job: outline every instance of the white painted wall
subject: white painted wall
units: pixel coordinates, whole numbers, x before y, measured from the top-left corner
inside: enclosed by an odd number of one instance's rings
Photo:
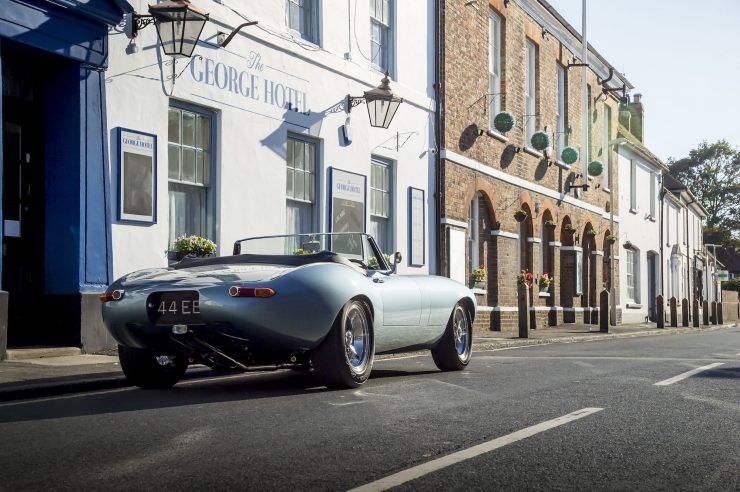
[[[138,52],[127,54],[128,36],[111,32],[109,68],[106,73],[107,109],[110,138],[113,224],[112,228],[114,277],[145,267],[165,266],[168,246],[167,116],[170,100],[182,101],[214,111],[217,119],[217,169],[213,187],[217,194],[216,237],[220,254],[230,254],[233,241],[244,237],[285,233],[286,143],[288,131],[320,139],[320,188],[318,194],[322,231],[329,231],[328,168],[333,167],[365,175],[369,191],[371,154],[394,161],[394,245],[405,256],[399,271],[406,273],[433,272],[437,254],[430,231],[434,231],[434,155],[428,151],[434,144],[434,105],[432,84],[434,72],[433,1],[395,1],[395,72],[390,88],[404,100],[388,130],[370,128],[365,105],[352,109],[353,144],[344,147],[340,134],[346,115],[344,111],[330,112],[349,94],[357,96],[381,83],[382,74],[371,68],[366,56],[370,50],[369,2],[328,0],[321,1],[321,47],[293,38],[286,25],[285,1],[254,2],[193,0],[194,4],[211,14],[193,58],[177,60],[175,85],[165,79],[173,73],[167,56],[162,59],[153,24],[141,31],[137,39]],[[118,181],[117,148],[114,131],[118,126],[154,134],[158,137],[157,223],[142,225],[115,221]],[[410,186],[426,191],[426,264],[421,267],[409,267],[408,198]],[[266,102],[265,83],[281,84],[301,94],[300,110],[311,111],[308,116]],[[215,45],[218,30],[226,33],[245,20],[233,10],[260,24],[246,28],[224,49]],[[241,95],[235,81],[251,82],[254,75],[257,94]],[[147,0],[131,1],[139,13],[146,13]],[[232,87],[216,74],[225,74],[233,67]],[[369,223],[369,192],[365,219]],[[204,73],[213,70],[213,79]]]
[[[617,241],[615,253],[619,255],[620,297],[623,323],[633,323],[644,322],[651,304],[649,296],[648,273],[648,253],[656,253],[655,288],[656,295],[660,293],[660,231],[658,194],[660,189],[660,169],[642,158],[624,146],[619,146],[617,159],[619,184],[620,236]],[[627,240],[634,245],[634,254],[638,264],[637,276],[635,277],[636,299],[628,297],[627,280],[627,254],[623,246]],[[631,162],[635,161],[636,181],[636,207],[631,211]],[[650,200],[654,200],[655,217],[650,216]],[[651,199],[651,180],[654,180],[654,195]]]

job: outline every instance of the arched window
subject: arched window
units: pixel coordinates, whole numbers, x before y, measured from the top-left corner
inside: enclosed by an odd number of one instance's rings
[[[480,265],[480,259],[479,255],[480,247],[479,215],[480,197],[480,193],[476,193],[473,198],[470,205],[468,217],[468,272],[469,274]]]

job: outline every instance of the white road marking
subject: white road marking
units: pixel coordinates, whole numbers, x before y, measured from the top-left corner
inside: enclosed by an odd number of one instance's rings
[[[665,386],[670,385],[682,380],[690,377],[694,375],[703,371],[707,370],[723,365],[723,363],[714,363],[694,369],[678,375],[672,378],[667,379],[656,383],[653,385],[661,386]]]
[[[515,432],[419,465],[410,468],[351,490],[350,492],[383,491],[419,478],[425,475],[489,452],[548,430],[582,418],[603,410],[603,408],[585,408],[560,417],[537,424]]]
[[[331,402],[327,402],[329,405],[341,407],[342,406],[347,406],[361,404],[368,403],[365,401],[355,401],[355,402],[335,403]]]

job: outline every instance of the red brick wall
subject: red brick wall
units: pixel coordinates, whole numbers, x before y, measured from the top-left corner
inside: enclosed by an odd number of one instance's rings
[[[584,183],[587,151],[580,149],[581,159],[567,171],[549,163],[547,159],[514,150],[531,145],[524,141],[525,89],[525,40],[530,38],[538,47],[537,79],[538,83],[538,130],[556,127],[557,89],[557,64],[566,65],[574,55],[550,33],[543,37],[541,28],[513,1],[506,8],[501,0],[490,0],[490,6],[502,17],[502,109],[513,113],[517,119],[517,126],[506,134],[507,143],[487,135],[488,53],[488,4],[479,0],[477,10],[461,1],[445,0],[443,4],[443,33],[442,46],[443,148],[502,172],[559,192],[567,178],[581,173],[574,183]],[[602,256],[591,255],[590,250],[603,251],[609,221],[602,216],[494,178],[448,160],[442,159],[442,216],[467,223],[470,204],[476,191],[482,194],[479,216],[486,221],[486,227],[479,227],[481,258],[488,270],[487,293],[481,305],[516,307],[517,240],[502,236],[490,237],[491,228],[518,234],[514,213],[519,208],[529,209],[528,226],[530,236],[542,238],[542,219],[546,214],[558,223],[551,239],[581,246],[589,238],[592,249],[584,251],[584,265],[593,265],[586,271],[583,296],[576,296],[573,284],[575,254],[547,244],[525,243],[522,252],[529,257],[532,270],[539,273],[542,254],[550,254],[556,278],[552,288],[551,298],[538,298],[535,290],[532,301],[537,306],[587,307],[596,304],[589,301],[602,287],[604,265]],[[607,151],[603,148],[604,104],[610,105],[612,115],[610,140],[616,137],[618,109],[615,100],[602,98],[591,103],[591,153],[607,167]],[[568,74],[567,108],[570,146],[580,146],[582,124],[581,79],[584,68],[571,68]],[[590,180],[591,189],[581,194],[581,200],[603,209],[610,199],[602,187],[603,175]],[[489,317],[490,329],[504,329],[513,315],[515,325],[516,313],[494,311]],[[446,241],[447,235],[444,230],[439,232],[442,239],[442,274],[449,274]],[[595,98],[601,94],[597,78],[589,70],[589,82]],[[568,221],[576,227],[575,235],[561,235],[562,227]],[[547,326],[547,312],[538,312],[538,326]],[[563,312],[554,311],[549,323],[562,322]],[[593,237],[585,237],[587,223],[598,233]],[[596,322],[597,318],[578,313],[577,319]],[[614,193],[618,194],[616,173],[611,180]],[[614,278],[618,293],[618,277]]]

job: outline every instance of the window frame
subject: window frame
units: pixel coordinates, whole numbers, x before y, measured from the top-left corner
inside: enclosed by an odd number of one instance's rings
[[[321,153],[320,140],[299,134],[288,132],[286,140],[286,155],[285,159],[286,183],[285,193],[286,213],[286,233],[287,231],[287,206],[290,201],[297,203],[307,204],[310,203],[311,207],[311,232],[320,232],[321,227],[320,214],[321,192],[320,188],[321,164]],[[292,140],[310,145],[313,149],[314,155],[313,178],[313,189],[314,191],[313,200],[303,200],[288,196],[287,185],[288,187],[288,161],[287,144]],[[293,183],[293,195],[295,195],[295,177]],[[295,173],[296,167],[292,167]]]
[[[605,104],[603,114],[604,114],[603,137],[603,154],[606,160],[604,168],[605,172],[602,188],[606,191],[609,191],[611,187],[612,163],[612,150],[609,144],[611,131],[611,107]]]
[[[556,152],[556,157],[559,161],[561,152],[568,144],[568,136],[566,132],[568,120],[567,107],[567,69],[559,63],[556,63],[556,136],[555,140]]]
[[[538,48],[535,42],[528,38],[525,41],[525,116],[526,120],[525,125],[525,147],[531,147],[530,141],[532,136],[537,130],[537,102],[538,91],[537,68]]]
[[[479,219],[480,193],[476,191],[469,205],[468,232],[468,253],[469,259],[468,270],[468,274],[472,275],[473,270],[477,268],[480,264],[480,240]]]
[[[494,129],[494,117],[502,110],[501,95],[502,41],[502,31],[503,19],[494,9],[489,7],[488,18],[488,91],[490,102],[487,101],[489,113],[489,129]]]
[[[376,155],[371,155],[371,170],[369,182],[370,198],[368,206],[371,222],[373,218],[385,220],[386,224],[387,244],[389,251],[383,251],[386,255],[395,250],[395,223],[394,202],[395,196],[394,163],[392,160]],[[384,190],[380,188],[373,187],[373,170],[374,166],[384,167],[388,174],[388,189]],[[386,216],[374,212],[374,190],[388,195],[388,211]]]
[[[319,46],[321,41],[320,29],[321,25],[321,0],[286,0],[286,25],[289,31],[303,40]],[[303,11],[304,15],[304,22],[301,23],[299,14],[299,30],[291,25],[291,5],[295,5],[297,9],[308,9]],[[305,28],[309,25],[310,32]],[[308,11],[308,17],[304,14]]]
[[[634,213],[638,212],[637,195],[637,163],[635,159],[630,159],[630,211]]]
[[[211,109],[177,100],[170,99],[168,106],[168,119],[170,109],[176,109],[181,113],[186,111],[209,119],[210,142],[209,153],[209,173],[207,185],[187,181],[171,179],[169,175],[169,148],[171,144],[168,128],[167,143],[168,154],[167,165],[167,193],[169,201],[170,183],[182,186],[189,186],[205,189],[206,196],[204,202],[206,208],[203,218],[203,225],[204,235],[218,244],[216,221],[218,210],[217,193],[218,137],[218,113]],[[182,115],[180,121],[180,143],[174,143],[183,149],[182,136]],[[168,230],[171,226],[169,222],[169,203],[168,204]],[[186,146],[185,147],[198,149],[198,147]],[[182,158],[180,158],[180,165],[182,168]],[[197,172],[197,157],[196,159],[196,174]],[[168,244],[169,242],[169,231],[168,233]],[[174,242],[168,246],[173,246]]]
[[[384,2],[385,0],[370,0],[373,4],[369,16],[370,21],[369,25],[370,29],[370,64],[372,68],[382,73],[388,72],[391,79],[395,78],[395,17],[394,13],[395,9],[395,4],[394,0],[387,0],[388,13],[387,14],[387,24],[381,19],[375,18],[375,8],[378,2]],[[379,54],[385,54],[386,62],[386,67],[378,63],[373,59],[373,28],[376,23],[380,27],[381,33],[386,35],[380,40],[385,42],[385,44],[379,44],[380,47]]]

